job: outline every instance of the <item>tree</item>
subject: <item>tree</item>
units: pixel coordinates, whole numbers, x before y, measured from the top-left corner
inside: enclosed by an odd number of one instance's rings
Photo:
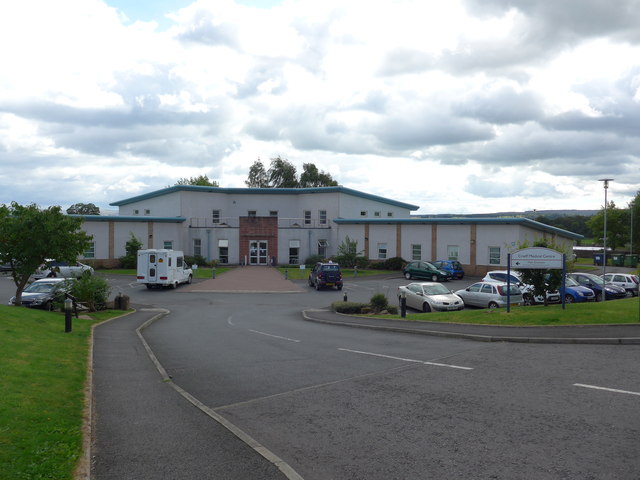
[[[329,174],[319,170],[313,163],[307,163],[303,165],[303,172],[300,176],[299,186],[302,188],[311,187],[320,187],[337,186],[338,182],[334,180]]]
[[[629,237],[629,229],[630,225],[629,210],[618,208],[613,201],[609,201],[607,208],[607,246],[613,250],[624,245]],[[596,239],[604,239],[604,206],[599,213],[591,217],[587,223]]]
[[[13,202],[9,205],[0,205],[0,263],[9,263],[13,268],[12,277],[16,287],[16,306],[21,305],[22,293],[30,277],[38,267],[50,258],[62,261],[74,262],[79,254],[85,251],[89,245],[91,237],[85,232],[80,229],[83,220],[79,217],[73,217],[63,214],[60,206],[53,206],[41,211],[35,204],[23,206]]]
[[[86,203],[76,203],[68,208],[66,211],[67,214],[88,215],[100,215],[100,211],[99,207],[92,203],[84,204]]]
[[[267,172],[269,185],[274,188],[299,188],[299,183],[295,166],[289,161],[278,156],[278,157],[271,159],[271,164],[269,169]]]
[[[269,188],[269,182],[267,172],[259,158],[258,160],[254,162],[250,168],[248,178],[244,183],[250,188]]]
[[[185,178],[179,179],[174,185],[187,185],[202,186],[219,187],[218,182],[209,179],[207,175],[201,175],[197,177]]]
[[[129,240],[125,243],[125,256],[120,258],[121,263],[123,268],[127,269],[136,268],[137,262],[137,252],[141,249],[143,245],[141,241],[130,231],[130,236]]]
[[[629,220],[630,232],[630,246],[631,252],[640,253],[640,191],[638,191],[634,199],[628,204],[630,216]]]
[[[354,267],[357,263],[357,258],[363,252],[358,252],[357,247],[357,240],[351,240],[349,236],[345,236],[345,239],[338,246],[336,259],[340,265],[346,268],[350,268]]]

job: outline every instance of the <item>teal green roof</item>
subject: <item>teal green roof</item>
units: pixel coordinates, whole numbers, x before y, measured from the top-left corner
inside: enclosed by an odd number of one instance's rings
[[[393,200],[383,197],[366,193],[340,186],[332,187],[298,188],[227,188],[200,186],[180,185],[165,188],[134,197],[111,203],[110,206],[121,206],[160,196],[182,191],[209,193],[217,193],[243,195],[293,195],[308,194],[331,193],[341,193],[379,202],[413,211],[418,210],[418,206]]]
[[[402,218],[370,219],[334,219],[333,221],[338,224],[397,224],[436,225],[501,225],[512,224],[524,226],[534,229],[556,234],[569,238],[577,240],[584,238],[582,235],[565,230],[522,217],[478,218],[421,218]]]

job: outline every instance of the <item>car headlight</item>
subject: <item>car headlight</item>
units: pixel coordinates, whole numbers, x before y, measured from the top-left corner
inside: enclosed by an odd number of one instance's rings
[[[42,298],[34,298],[32,302],[33,305],[38,305],[42,304],[44,299]]]
[[[581,291],[576,291],[577,295],[580,296],[585,296],[585,293]]]

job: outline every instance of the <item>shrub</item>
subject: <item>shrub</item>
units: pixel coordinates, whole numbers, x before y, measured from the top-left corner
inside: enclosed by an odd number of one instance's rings
[[[358,269],[365,269],[369,268],[369,261],[366,257],[362,256],[360,256],[356,258],[355,263],[355,267],[356,265]]]
[[[184,259],[185,263],[191,266],[192,265],[196,265],[204,267],[209,266],[208,262],[207,261],[203,256],[199,255],[194,255],[196,256],[185,256]]]
[[[141,241],[137,239],[133,233],[130,233],[130,237],[125,246],[126,255],[124,257],[120,257],[122,268],[129,269],[135,269],[137,265],[137,252],[141,249],[143,245]]]
[[[93,311],[105,309],[110,292],[110,288],[106,280],[102,277],[95,275],[91,275],[89,276],[84,276],[76,281],[71,290],[71,294],[75,297],[78,302],[82,302],[88,307],[89,311]]]
[[[408,262],[404,261],[401,257],[394,257],[387,259],[384,263],[384,269],[389,270],[402,270],[403,266]]]
[[[355,302],[350,302],[338,301],[333,303],[332,303],[331,307],[333,311],[340,313],[349,314],[358,314],[362,312],[362,309],[367,307],[367,304]]]
[[[381,293],[377,293],[379,294],[375,294],[371,297],[370,304],[373,309],[378,312],[387,309],[388,305],[388,301],[385,295]]]
[[[307,268],[311,268],[315,266],[315,264],[319,262],[322,262],[326,259],[322,256],[318,255],[312,255],[306,259],[304,263]]]

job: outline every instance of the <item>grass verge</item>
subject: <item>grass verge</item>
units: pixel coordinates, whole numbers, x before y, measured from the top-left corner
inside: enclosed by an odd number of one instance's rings
[[[585,325],[606,324],[625,324],[640,323],[640,312],[639,297],[632,297],[624,299],[594,303],[569,304],[564,311],[561,305],[518,307],[512,308],[511,312],[507,313],[506,309],[489,309],[466,310],[455,312],[412,313],[409,309],[405,320],[451,323],[485,324],[490,325],[515,326]],[[401,319],[400,315],[378,315],[379,318]]]
[[[0,305],[0,383],[1,387],[0,404],[0,478],[15,479],[72,479],[74,470],[82,452],[82,428],[90,333],[92,325],[109,318],[121,315],[122,311],[109,311],[92,314],[90,320],[73,318],[73,332],[64,333],[64,314]]]

